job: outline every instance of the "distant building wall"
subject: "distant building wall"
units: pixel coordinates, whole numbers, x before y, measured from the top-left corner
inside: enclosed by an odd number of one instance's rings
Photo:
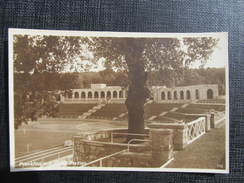
[[[152,91],[154,101],[161,102],[177,101],[196,100],[201,100],[212,99],[216,98],[219,94],[218,89],[218,85],[194,85],[192,86],[187,86],[171,88],[162,87],[162,86],[153,87]]]
[[[96,103],[104,101],[109,101],[113,103],[123,103],[125,100],[127,96],[127,94],[126,90],[119,86],[106,86],[106,84],[93,84],[92,83],[91,88],[85,89],[72,89],[72,93],[62,97],[61,101],[65,103]]]
[[[218,85],[212,84],[210,85],[201,85],[185,86],[172,88],[168,88],[164,86],[153,86],[151,92],[152,90],[152,96],[154,101],[158,103],[167,102],[183,102],[193,100],[200,100],[213,99],[219,96]],[[127,97],[127,90],[119,86],[106,86],[106,84],[91,84],[91,88],[85,89],[72,89],[72,93],[61,97],[61,101],[65,103],[97,103],[105,101],[109,101],[111,103],[124,103]]]

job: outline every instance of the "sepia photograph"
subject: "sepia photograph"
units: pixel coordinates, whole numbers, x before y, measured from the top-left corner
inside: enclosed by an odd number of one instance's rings
[[[228,34],[224,32],[216,33],[155,33],[72,31],[50,30],[20,29],[9,29],[9,107],[10,165],[11,171],[73,170],[138,171],[179,172],[229,173],[229,104],[228,47]]]

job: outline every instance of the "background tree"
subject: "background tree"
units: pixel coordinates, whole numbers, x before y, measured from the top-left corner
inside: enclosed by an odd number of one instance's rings
[[[178,38],[104,38],[100,37],[98,38],[92,38],[89,44],[90,48],[98,58],[103,57],[105,58],[107,63],[110,67],[122,70],[126,70],[128,73],[129,86],[128,91],[128,96],[125,103],[128,110],[128,133],[144,133],[144,105],[149,93],[147,86],[148,73],[157,71],[162,74],[169,73],[163,76],[166,82],[169,74],[174,78],[177,79],[182,75],[184,68],[188,67],[192,63],[196,61],[200,61],[204,64],[208,59],[217,43],[216,39],[209,37],[176,39]]]
[[[21,123],[31,120],[36,120],[38,117],[43,115],[54,116],[57,109],[57,103],[54,99],[55,90],[57,92],[61,90],[65,93],[70,91],[68,90],[75,87],[77,78],[76,76],[68,73],[62,73],[66,68],[68,63],[78,64],[74,60],[75,56],[81,56],[81,52],[82,50],[80,46],[81,40],[74,37],[37,36],[17,35],[14,38],[14,97],[15,105],[14,104],[15,125],[16,129]]]
[[[14,47],[14,64],[16,72],[28,73],[32,72],[34,76],[39,73],[47,72],[56,73],[54,72],[75,71],[82,70],[85,64],[77,60],[77,57],[86,57],[92,53],[90,60],[96,61],[102,58],[106,59],[105,66],[109,69],[123,72],[128,74],[128,96],[125,103],[128,110],[128,131],[131,133],[144,133],[144,104],[149,95],[148,83],[149,73],[157,72],[163,76],[165,84],[168,80],[168,85],[175,83],[182,75],[184,69],[197,60],[204,64],[208,59],[212,52],[218,40],[211,37],[176,39],[178,38],[117,38],[95,37],[86,37],[42,36],[16,36]],[[38,88],[39,94],[42,88],[47,91],[46,85]],[[37,99],[39,95],[34,95]]]

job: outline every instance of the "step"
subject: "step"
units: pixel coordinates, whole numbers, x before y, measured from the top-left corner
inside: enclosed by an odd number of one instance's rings
[[[179,109],[176,107],[174,107],[174,108],[170,110],[170,112],[174,112]]]
[[[150,116],[152,117],[148,118],[149,121],[153,120],[157,118],[157,116]]]
[[[162,114],[161,112],[159,116],[163,116],[169,112],[162,112]]]

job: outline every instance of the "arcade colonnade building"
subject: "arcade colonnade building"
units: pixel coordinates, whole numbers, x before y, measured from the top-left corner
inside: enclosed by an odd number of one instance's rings
[[[91,84],[91,86],[90,88],[78,89],[72,89],[72,93],[68,94],[65,96],[61,96],[61,102],[66,103],[99,103],[105,101],[110,101],[113,103],[123,103],[125,100],[127,96],[127,90],[119,86],[108,86],[105,84]]]
[[[170,88],[159,86],[153,86],[152,89],[153,97],[154,101],[158,102],[177,101],[197,100],[201,100],[214,99],[218,97],[219,96],[218,85],[214,84],[210,84],[212,85],[200,85],[184,86],[172,88]]]
[[[152,100],[157,103],[170,102],[185,102],[195,100],[201,100],[214,99],[219,96],[218,85],[216,84],[210,84],[206,85],[197,85],[177,87],[172,88],[168,88],[164,86],[153,86],[151,89]],[[123,88],[119,86],[108,86],[105,84],[91,84],[91,88],[77,89],[72,89],[72,92],[65,96],[61,96],[61,103],[99,103],[108,101],[111,103],[124,103],[126,99],[127,95],[127,89]]]

